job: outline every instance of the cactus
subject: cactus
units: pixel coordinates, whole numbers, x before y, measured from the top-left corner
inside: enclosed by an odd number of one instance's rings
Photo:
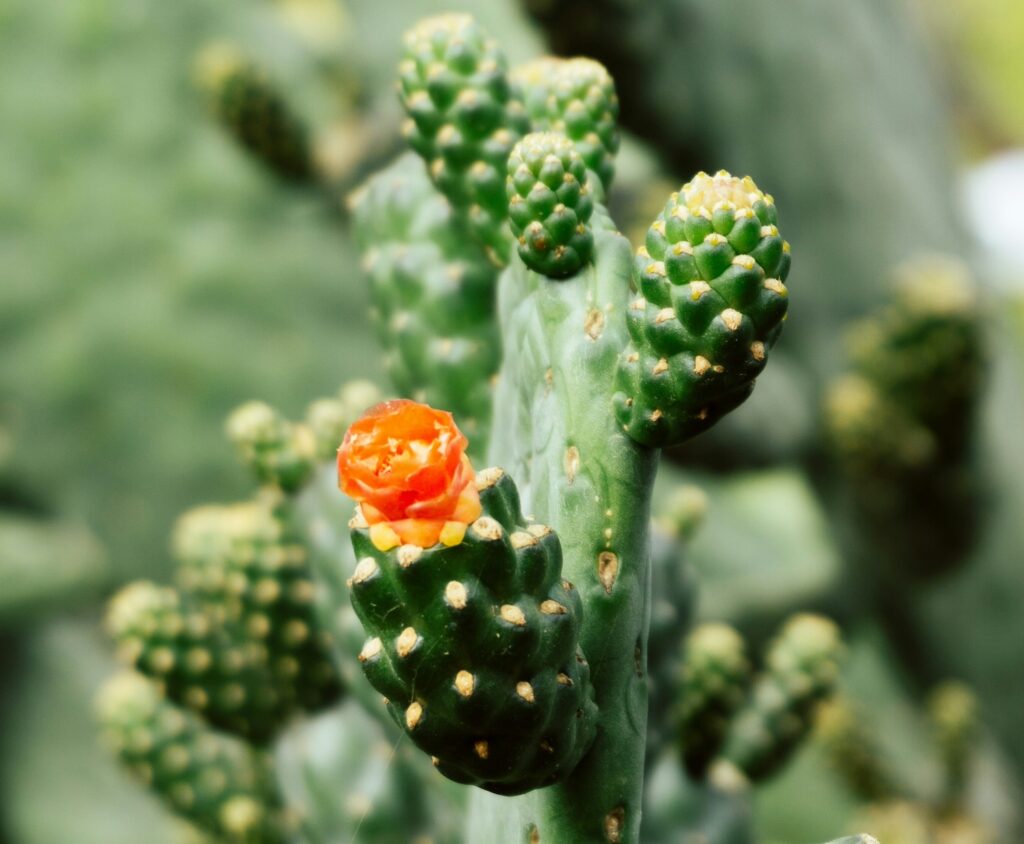
[[[414,156],[404,155],[354,194],[350,203],[388,368],[402,399],[375,404],[355,420],[345,396],[315,402],[303,423],[292,423],[264,404],[246,405],[229,420],[228,434],[262,489],[252,502],[191,513],[176,531],[179,588],[135,585],[113,605],[110,626],[132,666],[161,680],[152,691],[160,705],[192,707],[194,723],[239,735],[251,752],[282,734],[294,714],[330,705],[342,687],[379,722],[383,737],[416,746],[408,780],[443,801],[442,779],[475,786],[464,796],[466,841],[639,842],[645,773],[657,760],[648,735],[649,682],[660,696],[651,705],[653,735],[667,735],[673,702],[683,697],[683,757],[670,760],[682,780],[684,763],[695,776],[668,799],[664,818],[687,803],[682,829],[749,841],[748,787],[778,770],[807,734],[814,707],[833,687],[841,647],[834,624],[818,616],[796,616],[785,625],[746,695],[746,667],[729,635],[722,660],[705,634],[691,642],[691,670],[680,678],[676,653],[691,613],[694,586],[679,557],[702,511],[693,490],[671,505],[652,540],[651,502],[661,449],[691,439],[745,400],[782,330],[790,256],[772,200],[748,178],[699,174],[672,195],[639,251],[618,231],[603,201],[613,173],[618,102],[608,72],[585,59],[528,66],[508,74],[498,45],[467,15],[446,15],[419,23],[406,38],[398,85]],[[345,427],[337,459],[337,482],[354,507],[325,492],[323,463]],[[653,620],[652,583],[673,607]],[[396,819],[397,836],[423,833],[418,821]],[[735,688],[720,692],[716,670]]]
[[[137,674],[128,671],[111,679],[103,688],[96,704],[107,742],[132,772],[175,809],[190,818],[198,826],[232,844],[282,844],[289,839],[289,824],[265,754],[238,739],[215,732],[195,716],[165,699],[157,685]]]
[[[198,57],[196,71],[197,80],[207,96],[211,109],[228,132],[259,161],[282,179],[300,183],[315,179],[312,148],[308,128],[292,111],[282,96],[260,68],[245,59],[238,50],[228,44],[213,44]]]
[[[470,840],[635,841],[639,835],[645,750],[650,498],[660,446],[681,443],[745,400],[781,329],[790,251],[777,231],[774,205],[749,179],[699,175],[671,199],[637,258],[600,203],[605,185],[586,171],[602,165],[614,142],[576,150],[569,122],[550,118],[581,95],[552,93],[560,83],[528,69],[513,73],[510,88],[496,47],[474,22],[447,15],[419,24],[407,39],[399,92],[411,120],[408,137],[452,207],[448,231],[468,225],[493,258],[509,261],[497,282],[496,313],[502,351],[488,436],[488,469],[474,489],[451,448],[464,439],[443,415],[421,405],[381,405],[352,427],[339,454],[340,487],[362,504],[351,526],[359,564],[350,580],[351,600],[366,630],[363,668],[399,724],[452,779],[484,785],[471,794],[467,832]],[[834,682],[838,641],[831,623],[807,617],[787,626],[727,746],[736,766],[756,778],[780,766],[809,727],[810,710]],[[519,671],[541,699],[530,678],[567,668],[566,658],[575,648],[589,671],[597,710],[577,706],[578,732],[566,734],[557,706],[546,725],[552,736],[536,755],[537,728],[508,716],[509,731],[521,731],[515,763],[490,726],[524,703],[513,691]],[[373,181],[357,200],[357,232],[375,285],[391,283],[390,297],[410,304],[399,278],[377,275],[376,267],[412,214],[407,209],[397,222],[359,210],[385,183],[395,209],[423,207],[422,172],[405,163]],[[561,554],[561,586],[550,562],[543,565],[549,579],[527,585],[530,527]],[[500,207],[491,191],[500,148],[508,195]],[[537,634],[554,619],[565,627],[557,653]],[[452,597],[478,615],[464,632],[455,626]],[[613,115],[611,85],[597,85],[595,112]],[[477,695],[487,696],[489,718],[470,717]],[[584,702],[585,673],[567,683]],[[502,251],[510,230],[519,243],[518,256]],[[550,600],[564,609],[545,621],[544,604]],[[505,639],[519,627],[523,644]],[[652,373],[637,367],[641,352]],[[586,723],[597,720],[592,742]]]
[[[855,327],[849,334],[853,371],[835,383],[826,399],[826,427],[849,490],[853,514],[873,551],[882,551],[883,578],[925,579],[947,572],[963,562],[978,533],[980,514],[979,479],[972,448],[976,412],[983,378],[985,358],[981,311],[965,269],[947,259],[920,259],[899,269],[897,296],[887,308]]]

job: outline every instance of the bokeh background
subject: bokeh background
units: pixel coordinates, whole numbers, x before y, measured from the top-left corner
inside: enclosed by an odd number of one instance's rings
[[[991,305],[993,360],[983,424],[995,473],[986,538],[965,573],[927,592],[914,608],[939,654],[919,682],[947,674],[972,682],[982,700],[990,751],[985,762],[994,817],[1012,817],[1024,760],[1024,622],[1011,623],[1024,596],[1024,445],[1020,445],[1024,312],[1024,6],[1017,0],[945,0],[720,4],[729,14],[680,1],[678,17],[622,2],[623,37],[649,46],[646,67],[609,46],[615,22],[588,16],[587,4],[331,0],[176,1],[82,0],[73,4],[8,0],[0,8],[0,837],[7,844],[170,842],[184,840],[181,827],[118,770],[97,742],[90,701],[113,662],[99,625],[103,599],[129,578],[170,579],[169,531],[177,514],[198,502],[238,499],[249,485],[224,441],[223,419],[240,402],[261,397],[293,416],[352,376],[385,381],[367,318],[368,298],[340,198],[397,131],[391,79],[403,29],[424,14],[453,7],[474,12],[516,61],[552,48],[593,54],[628,75],[627,129],[615,202],[625,228],[642,231],[669,189],[700,167],[748,171],[776,195],[797,254],[796,304],[771,388],[732,419],[721,443],[695,444],[711,501],[708,522],[693,551],[706,585],[701,613],[758,627],[772,615],[776,593],[817,606],[841,578],[840,550],[804,478],[790,468],[814,430],[820,385],[842,365],[842,326],[881,303],[890,267],[921,252],[949,252],[966,261]],[[214,121],[195,82],[196,56],[210,43],[228,40],[259,61],[323,138],[340,188],[331,195],[284,185],[247,156]],[[758,797],[760,834],[768,842],[809,842],[840,833],[858,807],[813,748]],[[870,624],[852,642],[851,681],[897,742],[923,743],[889,638]],[[727,435],[757,439],[745,455],[730,457]]]

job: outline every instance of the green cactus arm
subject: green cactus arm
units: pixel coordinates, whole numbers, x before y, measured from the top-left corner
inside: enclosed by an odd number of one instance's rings
[[[97,712],[107,743],[129,770],[173,810],[200,828],[232,844],[284,844],[290,839],[292,823],[284,811],[268,756],[238,739],[215,731],[194,715],[163,698],[158,685],[131,671],[114,676],[102,689],[97,700]]]
[[[816,706],[833,692],[838,676],[838,663],[844,649],[836,625],[824,617],[801,613],[788,620],[768,650],[765,670],[756,678],[749,700],[734,719],[722,756],[754,782],[773,775],[791,756],[811,729]]]
[[[609,191],[614,174],[615,158],[620,142],[618,127],[619,104],[614,82],[605,67],[595,60],[581,57],[568,59],[544,57],[513,68],[511,75],[512,83],[519,89],[533,130],[558,132],[573,142],[587,166],[600,180],[603,196]]]
[[[572,770],[593,741],[596,718],[588,666],[577,650],[582,605],[573,584],[561,578],[561,552],[558,537],[549,527],[522,519],[514,482],[500,470],[486,470],[476,478],[484,514],[469,526],[463,540],[452,547],[403,545],[388,551],[379,550],[359,513],[353,520],[353,545],[361,558],[349,583],[353,604],[369,636],[358,658],[369,680],[388,700],[388,708],[416,744],[432,756],[436,767],[449,778],[508,795],[549,785]]]
[[[515,145],[508,161],[507,191],[510,228],[518,243],[518,255],[529,268],[551,278],[560,279],[574,275],[593,258],[593,235],[589,221],[594,208],[584,161],[572,142],[560,133],[531,133]]]
[[[650,488],[656,467],[657,453],[637,445],[619,429],[609,409],[615,360],[628,338],[623,316],[628,301],[631,252],[628,242],[614,231],[603,210],[594,209],[595,262],[567,281],[552,282],[515,261],[503,274],[499,287],[499,315],[506,350],[497,388],[489,462],[503,466],[520,486],[524,510],[554,526],[562,543],[565,575],[576,587],[585,603],[581,647],[590,664],[602,724],[592,749],[564,784],[505,801],[479,794],[471,796],[470,837],[500,834],[499,841],[519,842],[535,828],[542,841],[636,841],[639,829],[647,713],[646,642],[650,584],[648,531]]]
[[[871,802],[894,799],[900,792],[895,774],[890,770],[878,737],[858,707],[840,694],[833,699],[822,703],[817,712],[815,722],[815,737],[821,743],[832,766],[841,776],[853,793],[860,799]]]
[[[445,198],[435,191],[418,157],[407,153],[374,177],[352,196],[354,234],[363,254],[363,269],[369,278],[375,325],[385,350],[387,371],[399,393],[450,410],[471,441],[474,456],[482,454],[486,447],[491,407],[491,382],[500,361],[500,342],[494,318],[496,269],[470,237]]]
[[[946,809],[955,809],[964,803],[972,769],[972,764],[979,737],[978,701],[972,690],[964,684],[956,681],[947,681],[931,691],[927,703],[929,719],[942,760],[945,777],[943,799]]]
[[[716,757],[727,737],[732,717],[744,700],[752,669],[746,657],[743,639],[732,627],[719,623],[706,623],[695,629],[687,639],[682,671],[681,705],[679,711],[679,725],[683,762],[690,776],[697,780],[703,778],[711,761]]]
[[[493,39],[468,15],[450,14],[424,19],[405,35],[405,54],[399,66],[399,95],[408,116],[404,132],[410,144],[425,160],[432,180],[462,216],[469,228],[499,264],[507,259],[510,245],[505,226],[507,211],[504,189],[505,166],[509,151],[528,126],[526,115],[508,80],[504,55]]]
[[[738,179],[721,170],[713,177],[701,173],[670,198],[663,212],[649,229],[646,245],[638,250],[636,262],[637,296],[629,304],[628,315],[631,343],[623,350],[618,368],[614,412],[627,434],[645,445],[659,447],[678,444],[709,427],[748,397],[781,330],[788,306],[788,291],[784,283],[790,266],[789,245],[779,234],[774,202],[749,179]]]
[[[282,94],[273,84],[262,69],[242,56],[239,50],[228,44],[213,44],[202,52],[197,61],[196,76],[214,114],[234,140],[271,171],[284,180],[300,183],[313,182],[316,177],[310,133],[304,122],[293,112]]]

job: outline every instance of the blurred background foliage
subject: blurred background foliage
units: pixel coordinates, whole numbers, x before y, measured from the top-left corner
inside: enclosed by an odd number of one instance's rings
[[[305,0],[156,3],[151,0],[84,0],[70,5],[14,0],[0,6],[0,511],[0,841],[12,844],[129,844],[142,828],[153,843],[190,841],[192,836],[120,775],[96,743],[89,701],[111,663],[97,624],[99,598],[127,579],[169,577],[168,535],[175,516],[194,503],[240,497],[246,482],[224,444],[223,419],[240,402],[259,396],[292,416],[351,376],[381,379],[383,370],[367,318],[368,297],[345,226],[341,195],[302,190],[277,182],[237,149],[211,119],[192,78],[196,53],[209,42],[227,38],[261,61],[323,138],[323,151],[344,184],[398,118],[391,83],[401,33],[412,21],[453,4],[405,0],[381,4]],[[962,170],[978,165],[966,186],[972,233],[990,249],[976,263],[1002,285],[993,310],[998,349],[985,416],[986,459],[998,469],[989,531],[968,573],[923,596],[912,612],[943,657],[922,667],[921,686],[950,671],[978,685],[987,718],[1006,751],[1024,765],[1024,735],[1017,727],[1024,676],[1019,670],[1024,623],[1005,628],[1024,594],[1021,566],[1024,450],[1019,444],[1024,363],[1024,274],[1008,214],[1002,185],[1022,185],[1024,164],[1009,151],[1024,144],[1024,7],[1016,0],[916,0],[908,17],[925,48],[906,87],[885,96],[924,97],[912,107],[941,127],[948,107],[957,122],[955,137],[874,139],[896,170],[957,153]],[[801,142],[813,161],[840,160],[837,128],[818,115],[778,112],[790,125],[765,146],[733,132],[745,104],[738,93],[716,112],[711,87],[692,103],[662,102],[686,126],[684,149],[661,143],[661,160],[709,166],[708,150],[755,171],[778,195],[797,248],[808,247],[798,291],[806,303],[781,351],[816,358],[776,367],[753,403],[724,426],[721,443],[777,413],[784,421],[742,458],[702,438],[702,460],[743,462],[750,475],[699,475],[711,501],[708,521],[693,545],[693,561],[705,589],[701,614],[767,631],[785,603],[828,604],[827,591],[841,581],[841,553],[806,477],[783,463],[801,460],[802,441],[814,435],[819,378],[840,364],[835,345],[817,359],[844,320],[860,315],[882,287],[883,274],[837,292],[838,256],[863,254],[865,243],[818,239],[813,196],[823,176],[792,151]],[[825,841],[858,806],[816,748],[758,796],[759,822],[766,842]],[[848,686],[875,713],[890,757],[922,758],[904,681],[883,632],[868,626],[853,640]],[[669,174],[649,148],[634,139],[623,149],[618,204],[627,225],[645,226],[679,173]],[[513,63],[545,50],[543,38],[516,3],[458,2],[500,37]],[[779,26],[760,42],[755,57],[778,71],[776,94],[804,70],[785,58],[807,35]],[[947,203],[904,225],[927,233],[919,246],[966,245],[960,220]],[[751,551],[778,564],[773,592],[751,568]],[[849,96],[860,103],[878,95],[882,72]],[[728,33],[728,20],[701,19],[713,39]],[[893,189],[923,191],[918,206],[928,210],[934,192],[911,182]],[[884,60],[887,46],[866,40],[864,59]],[[952,200],[961,190],[953,172],[938,194]],[[998,780],[1004,765],[1000,751],[986,761]],[[820,119],[822,130],[803,135],[799,121]],[[46,575],[32,584],[14,568]],[[540,16],[554,3],[525,4]],[[839,71],[822,57],[823,79]],[[743,83],[723,77],[720,91]]]

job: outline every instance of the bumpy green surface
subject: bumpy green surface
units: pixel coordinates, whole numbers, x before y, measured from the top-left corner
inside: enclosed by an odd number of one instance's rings
[[[786,623],[767,653],[765,670],[756,679],[749,703],[744,706],[734,721],[724,755],[752,780],[760,780],[776,772],[789,758],[810,729],[816,705],[831,693],[838,678],[838,664],[843,648],[836,625],[822,616],[796,615]]]
[[[977,747],[980,728],[978,712],[978,701],[971,689],[961,682],[949,681],[934,689],[928,698],[928,712],[945,771],[944,796],[947,807],[956,805],[966,798],[965,792],[968,785],[972,758]]]
[[[329,703],[338,696],[338,680],[329,655],[330,639],[316,624],[313,587],[306,545],[291,533],[289,506],[272,495],[255,501],[232,505],[199,507],[182,517],[175,531],[174,546],[180,561],[179,581],[185,592],[195,597],[198,604],[212,620],[225,626],[236,640],[255,646],[255,655],[266,662],[274,689],[298,709],[316,709]]]
[[[743,702],[751,672],[742,637],[730,626],[718,623],[707,623],[695,629],[688,638],[683,662],[679,729],[684,766],[693,778],[700,779],[705,775],[709,764],[717,755],[727,736],[732,716]]]
[[[107,626],[120,647],[122,658],[137,669],[162,681],[168,697],[206,717],[212,724],[258,742],[268,741],[297,709],[315,710],[331,702],[339,695],[339,681],[329,656],[329,639],[318,629],[313,606],[313,593],[305,546],[284,536],[285,526],[264,500],[222,507],[201,507],[184,516],[174,539],[180,559],[183,592],[146,582],[131,583],[111,603]]]
[[[515,99],[506,74],[506,59],[495,41],[468,15],[448,14],[423,20],[406,34],[404,58],[399,66],[400,97],[409,118],[404,132],[411,146],[426,160],[432,180],[465,218],[474,234],[502,261],[508,254],[508,240],[504,230],[506,207],[504,188],[505,162],[516,140],[529,129],[522,103]]]
[[[615,415],[626,432],[644,446],[674,445],[702,431],[745,400],[766,363],[768,352],[778,336],[788,307],[788,292],[784,282],[789,270],[789,248],[776,228],[777,216],[772,198],[760,192],[750,179],[739,180],[722,171],[712,177],[701,173],[674,195],[649,229],[646,246],[638,249],[635,280],[639,294],[629,306],[628,322],[632,344],[620,357],[615,400]]]
[[[302,486],[312,470],[316,443],[309,428],[293,425],[265,402],[253,401],[241,406],[232,413],[226,424],[228,436],[235,446],[242,462],[250,468],[261,482],[275,484],[287,492]]]
[[[373,686],[387,698],[389,710],[417,745],[435,758],[438,770],[456,781],[475,784],[500,794],[514,794],[552,784],[571,772],[593,739],[596,717],[588,665],[578,648],[582,603],[574,586],[561,578],[561,548],[556,533],[546,526],[522,519],[515,484],[501,470],[487,470],[478,477],[484,514],[470,526],[463,541],[451,548],[403,546],[388,552],[377,551],[356,518],[352,536],[359,563],[350,582],[353,605],[370,636],[359,658]]]
[[[253,653],[255,642],[235,642],[223,627],[213,622],[202,612],[183,606],[179,592],[142,580],[125,587],[111,602],[106,625],[118,647],[122,659],[147,675],[162,682],[163,694],[202,715],[210,724],[251,739],[260,740],[272,734],[288,704],[271,685],[271,675],[265,658]]]
[[[620,143],[618,128],[619,103],[613,80],[604,66],[595,60],[583,57],[569,58],[544,57],[513,68],[511,80],[519,90],[534,131],[553,131],[563,134],[574,142],[587,167],[599,177],[605,194],[610,190],[615,168],[614,158]]]
[[[561,279],[575,274],[593,258],[593,235],[589,223],[593,210],[593,201],[587,181],[587,170],[583,159],[571,141],[558,132],[530,133],[515,146],[509,157],[507,184],[509,225],[518,243],[519,256],[528,267],[550,278]]]
[[[96,707],[108,743],[131,772],[162,798],[172,810],[231,844],[281,844],[289,839],[278,790],[271,774],[269,758],[240,740],[212,730],[193,715],[164,699],[155,683],[129,671],[110,680],[102,690]]]
[[[421,161],[408,153],[373,178],[352,198],[354,234],[363,251],[363,268],[369,277],[377,331],[386,350],[385,365],[399,393],[451,411],[475,448],[486,446],[491,399],[491,379],[500,361],[500,343],[494,319],[494,293],[497,272],[457,218],[449,202],[432,187]]]
[[[212,109],[229,134],[252,155],[281,178],[298,182],[309,181],[315,177],[310,139],[307,127],[292,111],[282,94],[267,78],[262,69],[242,57],[236,50],[226,45],[218,45],[208,49],[200,58],[197,75],[209,98]]]
[[[615,840],[631,844],[639,839],[647,717],[646,648],[650,581],[649,548],[650,490],[656,463],[654,452],[641,448],[621,431],[609,410],[615,361],[629,338],[622,315],[629,299],[630,247],[598,206],[594,212],[595,262],[566,282],[553,282],[514,261],[504,273],[499,283],[499,310],[505,353],[497,390],[489,463],[503,466],[518,482],[524,509],[555,528],[562,544],[565,572],[585,602],[581,647],[590,664],[601,723],[592,749],[565,783],[509,800],[478,792],[471,795],[468,840],[494,840],[499,844],[519,844],[535,833],[545,844]]]

